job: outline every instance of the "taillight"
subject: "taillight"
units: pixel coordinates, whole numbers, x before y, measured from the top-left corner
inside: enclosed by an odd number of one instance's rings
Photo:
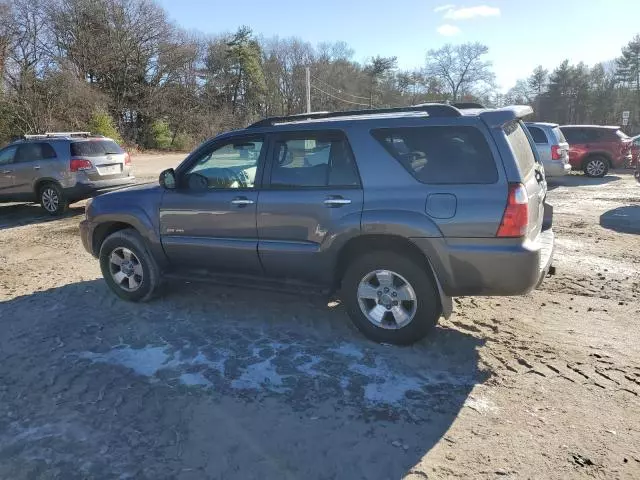
[[[93,168],[91,161],[84,159],[72,158],[70,162],[70,168],[71,172],[75,172],[85,170],[89,170]]]
[[[124,161],[125,165],[131,165],[131,158],[129,153],[127,152],[125,152],[124,157]]]
[[[551,148],[551,159],[554,160],[561,160],[562,157],[561,156],[560,146],[558,145],[552,145]]]
[[[527,231],[529,215],[528,208],[528,195],[524,186],[519,183],[509,184],[509,191],[507,203],[500,226],[496,235],[498,237],[521,237],[525,235]]]

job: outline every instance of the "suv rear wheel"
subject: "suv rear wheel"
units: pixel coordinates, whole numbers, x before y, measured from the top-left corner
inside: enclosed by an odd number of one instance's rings
[[[411,344],[425,337],[436,324],[442,312],[437,289],[430,275],[410,258],[387,251],[378,251],[362,255],[354,260],[348,267],[342,282],[342,298],[350,317],[357,328],[371,340],[382,343],[399,344]]]
[[[587,159],[583,167],[584,172],[587,176],[596,178],[600,178],[605,176],[608,172],[609,168],[609,164],[608,160],[604,157],[600,156],[595,156]]]
[[[48,183],[39,188],[39,202],[44,210],[51,215],[56,216],[63,214],[66,210],[68,206],[68,200],[66,199],[62,190],[59,186],[54,183]]]
[[[100,248],[99,258],[101,270],[106,283],[114,293],[123,299],[136,302],[150,300],[159,285],[160,279],[159,269],[152,255],[148,252],[140,235],[134,229],[124,229],[116,232],[107,237]]]

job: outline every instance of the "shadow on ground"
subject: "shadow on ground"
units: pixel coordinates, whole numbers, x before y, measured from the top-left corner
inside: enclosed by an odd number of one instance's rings
[[[604,213],[600,217],[600,225],[604,228],[616,231],[622,233],[640,234],[640,205],[632,205],[615,208]]]
[[[582,186],[595,186],[602,185],[621,180],[623,178],[613,173],[601,178],[592,178],[582,174],[571,174],[560,177],[551,177],[547,179],[548,189],[553,190],[561,186],[571,187]]]
[[[438,327],[427,341],[405,348],[372,344],[352,329],[341,307],[322,300],[183,283],[168,286],[168,296],[148,304],[123,303],[112,295],[101,280],[73,284],[0,303],[0,477],[16,479],[37,478],[46,472],[57,471],[61,478],[259,478],[266,479],[313,478],[386,479],[403,477],[444,435],[467,402],[477,412],[492,408],[490,400],[468,397],[473,387],[487,378],[488,372],[479,370],[477,349],[482,340],[456,330]]]
[[[58,220],[62,218],[68,218],[84,214],[85,210],[83,205],[80,206],[74,205],[69,208],[66,213],[61,216],[52,216],[48,214],[37,204],[19,204],[0,204],[0,230],[26,225],[38,223],[43,223]]]

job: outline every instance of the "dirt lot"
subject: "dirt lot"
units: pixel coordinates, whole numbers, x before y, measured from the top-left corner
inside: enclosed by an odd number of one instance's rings
[[[555,210],[557,276],[547,279],[541,289],[523,298],[456,298],[456,312],[425,341],[408,349],[371,344],[353,329],[340,306],[325,300],[192,284],[172,284],[165,298],[143,305],[119,302],[100,279],[98,264],[80,245],[78,225],[84,210],[80,203],[64,218],[50,221],[36,206],[0,205],[0,479],[106,478],[249,479],[540,478],[640,478],[640,189],[627,172],[594,181],[575,174],[553,184],[549,196]],[[183,156],[134,158],[139,179],[155,179],[159,171],[178,162]]]

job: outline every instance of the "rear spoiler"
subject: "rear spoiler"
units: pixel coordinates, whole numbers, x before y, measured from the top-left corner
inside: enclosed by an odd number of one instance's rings
[[[514,105],[497,109],[487,110],[480,113],[479,115],[486,124],[490,127],[499,127],[511,121],[521,119],[524,117],[533,113],[533,109],[527,105]]]

